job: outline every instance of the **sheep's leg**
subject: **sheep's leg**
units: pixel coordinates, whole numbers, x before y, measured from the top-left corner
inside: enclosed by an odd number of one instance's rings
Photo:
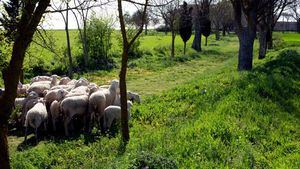
[[[70,118],[67,117],[64,122],[65,135],[68,136],[69,136],[68,127],[69,121],[70,123]]]
[[[27,143],[27,137],[28,131],[28,127],[26,125],[25,130],[25,135],[24,142]]]
[[[53,132],[57,131],[56,130],[56,122],[54,118],[52,118],[52,119]]]
[[[38,128],[36,126],[35,131],[36,144],[38,144],[38,137],[37,132]]]

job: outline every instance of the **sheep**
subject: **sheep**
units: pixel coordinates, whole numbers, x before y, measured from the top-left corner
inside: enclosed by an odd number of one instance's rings
[[[49,89],[57,84],[57,76],[52,75],[54,76],[53,77],[51,81],[52,82],[46,81],[40,81],[32,83],[27,91],[28,93],[32,91],[34,91],[40,95],[41,96],[43,96],[43,94],[45,90],[49,90]]]
[[[50,108],[50,112],[52,117],[52,123],[53,131],[56,131],[56,122],[60,115],[61,115],[60,112],[60,108],[59,110],[60,104],[62,102],[60,102],[56,100],[54,100],[51,104]]]
[[[64,122],[65,134],[67,136],[69,135],[68,126],[70,122],[75,115],[83,115],[85,125],[86,123],[86,114],[88,106],[88,96],[84,95],[80,96],[76,96],[70,97],[63,99],[63,100],[60,105],[60,110],[62,113],[64,118]]]
[[[106,106],[106,98],[104,92],[102,90],[98,90],[98,91],[92,93],[89,98],[89,104],[88,111],[90,118],[90,122],[93,123],[96,118],[97,123],[99,124],[101,119],[104,114],[104,110]],[[89,132],[90,132],[92,125],[90,124]],[[103,121],[102,124],[102,129],[104,126]]]
[[[111,84],[108,89],[103,89],[104,95],[105,93],[106,101],[106,107],[108,107],[108,106],[113,104],[119,89],[119,81],[117,80],[113,80],[111,83]]]
[[[89,81],[84,78],[80,78],[75,84],[75,88],[79,87],[80,86],[88,86],[89,85]]]
[[[121,95],[117,94],[114,101],[112,105],[117,106],[121,106],[120,96]]]
[[[45,98],[46,104],[46,108],[47,106],[50,107],[51,103],[55,100],[59,101],[63,99],[68,93],[69,92],[63,89],[54,89],[56,90],[51,90],[46,94],[44,100]]]
[[[63,77],[59,82],[58,86],[59,85],[65,85],[71,81],[72,80],[68,77]]]
[[[31,79],[31,83],[42,81],[50,81],[53,79],[51,77],[45,76],[37,76]]]
[[[74,85],[59,85],[51,87],[50,91],[51,90],[62,89],[68,90],[66,91],[71,91],[74,87]]]
[[[18,107],[22,108],[25,102],[26,102],[26,98],[16,98],[14,104],[14,108]]]
[[[80,86],[78,87],[73,89],[64,97],[68,98],[67,97],[79,96],[84,95],[88,95],[90,91],[91,90],[87,87],[89,86]]]
[[[67,85],[71,85],[75,86],[75,85],[77,81],[78,80],[73,79],[67,83]]]
[[[43,122],[44,124],[45,130],[47,130],[46,125],[47,116],[47,112],[45,104],[42,100],[39,100],[39,102],[27,112],[25,123],[25,142],[27,142],[27,138],[28,130],[29,125],[33,128],[35,129],[35,133],[36,143],[38,138],[37,131],[39,127]]]
[[[114,120],[119,121],[121,120],[121,107],[119,106],[115,106],[111,105],[113,106],[107,106],[109,107],[105,108],[104,112],[105,124],[105,130],[109,129],[111,126],[111,125]],[[127,106],[128,116],[128,120],[130,117],[130,111],[132,104],[132,102],[131,101],[127,101]]]
[[[141,102],[140,97],[138,93],[133,93],[135,92],[128,91],[127,94],[127,99],[133,102],[141,103],[139,102]]]

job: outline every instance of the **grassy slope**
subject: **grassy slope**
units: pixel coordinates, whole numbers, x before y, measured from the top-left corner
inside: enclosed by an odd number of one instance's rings
[[[236,59],[235,54],[238,46],[232,46],[237,39],[230,38],[216,50],[208,49],[202,57],[182,63],[173,63],[168,68],[156,70],[139,68],[129,70],[129,88],[145,95],[156,95],[144,97],[144,104],[135,106],[132,115],[131,126],[131,139],[125,152],[121,154],[119,144],[119,137],[113,138],[102,137],[94,140],[85,139],[83,135],[73,140],[42,141],[38,146],[26,148],[22,151],[16,151],[16,147],[20,142],[20,138],[10,137],[10,141],[13,167],[18,168],[30,167],[45,168],[52,166],[56,168],[125,168],[140,155],[145,158],[160,156],[175,160],[180,168],[222,168],[226,167],[243,168],[255,167],[260,168],[276,167],[281,168],[299,168],[300,149],[299,140],[300,136],[299,117],[300,109],[299,54],[284,54],[288,57],[277,56],[279,52],[274,52],[270,54],[269,58],[263,61],[255,61],[257,66],[252,72],[236,73]],[[112,72],[104,73],[99,79],[99,72],[88,76],[93,80],[100,83],[118,74],[116,70]],[[150,153],[150,157],[144,156],[142,152]],[[163,159],[155,162],[165,164]],[[90,141],[87,145],[85,141]]]

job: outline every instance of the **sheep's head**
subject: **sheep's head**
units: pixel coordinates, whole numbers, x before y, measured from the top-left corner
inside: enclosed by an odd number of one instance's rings
[[[116,91],[118,94],[119,92],[119,81],[115,79],[116,80],[112,80],[111,82],[110,89],[112,89]]]
[[[141,102],[139,94],[135,93],[129,91],[128,93],[127,91],[127,96],[130,101],[140,103]]]
[[[29,99],[33,99],[38,97],[38,95],[35,91],[31,91],[28,95],[27,98]]]
[[[58,101],[62,100],[68,93],[69,92],[64,89],[60,89],[59,91],[58,89],[57,96]]]

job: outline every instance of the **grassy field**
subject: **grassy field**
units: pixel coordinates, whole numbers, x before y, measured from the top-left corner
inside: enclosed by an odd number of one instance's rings
[[[267,58],[262,61],[255,59],[253,72],[236,72],[238,43],[236,36],[225,37],[220,41],[215,41],[212,36],[209,41],[209,46],[203,48],[203,52],[197,53],[188,48],[188,55],[180,55],[182,46],[178,35],[176,47],[177,51],[176,59],[167,59],[170,36],[145,36],[141,38],[142,50],[154,52],[139,59],[131,60],[129,64],[128,77],[128,89],[142,94],[142,104],[133,106],[130,128],[131,139],[125,151],[120,143],[120,134],[115,137],[101,136],[92,137],[80,134],[68,139],[64,138],[47,139],[39,142],[36,146],[23,146],[23,137],[9,136],[9,140],[12,168],[137,168],[144,164],[154,168],[300,168],[300,148],[300,62],[299,47],[298,34],[279,34],[275,35],[281,39],[281,46],[269,52]],[[119,69],[114,69],[110,71],[100,71],[79,75],[99,84],[103,84],[112,79],[117,78]],[[255,44],[255,56],[257,56],[257,44]]]

